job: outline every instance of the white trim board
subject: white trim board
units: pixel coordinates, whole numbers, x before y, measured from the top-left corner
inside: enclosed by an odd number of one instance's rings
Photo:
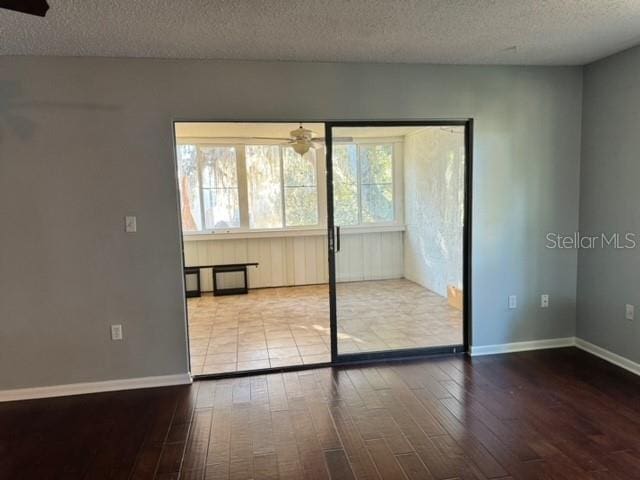
[[[471,346],[469,355],[476,356],[516,352],[534,350],[554,348],[560,348],[574,346],[578,348],[635,374],[640,376],[640,364],[580,338],[574,337],[567,337],[565,338],[548,339],[481,346]]]
[[[587,341],[576,337],[575,346],[583,350],[626,370],[640,376],[640,364],[633,361]]]
[[[181,374],[113,380],[50,386],[24,388],[0,391],[0,402],[76,395],[102,392],[148,388],[190,384],[192,380],[191,376],[187,373]]]
[[[495,354],[544,349],[576,346],[575,337],[567,337],[565,338],[559,338],[528,341],[501,344],[477,346],[470,346],[470,355],[475,356]]]
[[[260,238],[283,238],[292,237],[323,236],[327,236],[327,225],[318,227],[304,228],[270,229],[238,230],[231,229],[216,233],[208,232],[195,232],[183,233],[183,238],[185,242],[216,240],[230,240]],[[405,224],[377,224],[340,227],[343,235],[355,235],[373,233],[398,232],[407,230]]]

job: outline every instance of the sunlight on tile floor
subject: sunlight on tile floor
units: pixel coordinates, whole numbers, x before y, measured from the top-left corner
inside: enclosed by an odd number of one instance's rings
[[[463,344],[463,329],[462,312],[448,305],[447,299],[415,283],[405,279],[376,281],[339,283],[337,287],[338,337],[338,349],[340,353],[354,353]]]
[[[296,365],[330,362],[329,297],[328,284],[251,290],[248,295],[238,295],[214,297],[210,294],[188,300],[192,371],[193,375],[221,373]],[[408,280],[391,280],[338,283],[338,330],[339,352],[348,353],[457,344],[462,343],[462,313],[448,306],[446,299]]]
[[[188,300],[189,320],[189,333],[191,341],[192,374],[208,374],[325,362],[330,360],[329,308],[328,285],[308,286],[259,289],[252,290],[246,295],[238,295],[214,297],[210,294]]]

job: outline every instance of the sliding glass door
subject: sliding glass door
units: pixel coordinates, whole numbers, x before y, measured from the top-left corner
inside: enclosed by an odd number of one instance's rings
[[[466,345],[466,293],[468,298],[468,227],[466,220],[468,209],[470,121],[445,122],[335,123],[327,126],[329,245],[332,309],[332,343],[334,360],[343,361],[391,356],[406,356],[461,351]]]
[[[443,122],[371,122],[289,123],[177,122],[175,128],[177,178],[183,238],[185,275],[190,279],[187,304],[191,363],[193,375],[231,375],[272,370],[305,368],[329,363],[463,351],[468,344],[469,288],[471,121]]]

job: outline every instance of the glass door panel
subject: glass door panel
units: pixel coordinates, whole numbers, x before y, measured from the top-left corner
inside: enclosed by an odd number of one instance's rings
[[[371,126],[350,124],[330,127],[331,141],[331,178],[333,225],[332,257],[334,262],[333,288],[337,357],[393,353],[403,354],[455,346],[460,350],[464,342],[463,308],[465,216],[466,144],[465,125],[397,125]]]

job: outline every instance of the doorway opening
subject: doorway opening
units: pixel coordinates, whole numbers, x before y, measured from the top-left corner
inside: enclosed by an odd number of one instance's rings
[[[470,241],[472,120],[448,121],[287,123],[175,122],[175,136],[191,370],[193,376],[229,376],[369,360],[466,351],[470,341]]]

